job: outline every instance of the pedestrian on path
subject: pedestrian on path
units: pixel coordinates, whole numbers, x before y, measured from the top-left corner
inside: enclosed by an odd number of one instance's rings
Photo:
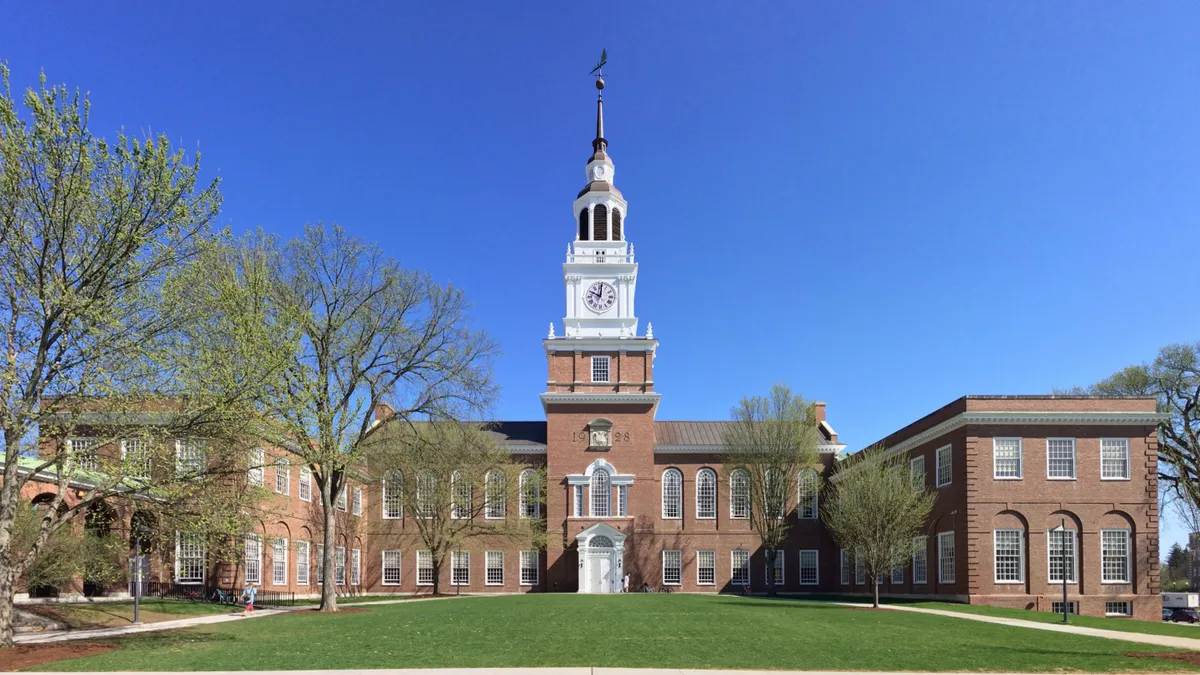
[[[249,584],[244,590],[242,596],[245,601],[245,608],[242,614],[244,616],[253,615],[254,609],[254,599],[257,592],[256,584]]]
[[[622,583],[623,583],[622,589],[622,593],[628,593],[629,591],[630,576],[628,574],[624,575]]]

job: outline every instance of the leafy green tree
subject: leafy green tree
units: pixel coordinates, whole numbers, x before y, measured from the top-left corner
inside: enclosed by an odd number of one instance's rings
[[[782,549],[792,523],[788,515],[792,495],[796,495],[801,472],[820,470],[817,448],[819,441],[818,423],[814,406],[782,384],[775,384],[767,396],[745,398],[731,410],[731,423],[727,425],[723,440],[726,447],[726,466],[731,471],[741,470],[746,473],[750,500],[749,517],[752,529],[758,534],[764,548],[767,569],[774,569],[776,552]],[[773,596],[776,592],[774,575],[767,575],[768,590]]]
[[[916,539],[924,529],[937,496],[914,482],[903,456],[888,456],[883,448],[873,446],[843,462],[832,479],[822,509],[823,520],[835,540],[844,550],[853,551],[856,561],[863,563],[869,582],[873,589],[873,606],[879,606],[878,591],[879,581],[894,568],[906,565],[917,551]]]

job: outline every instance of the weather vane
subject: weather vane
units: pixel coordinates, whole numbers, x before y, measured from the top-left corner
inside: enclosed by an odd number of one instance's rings
[[[596,84],[596,88],[602,91],[605,85],[602,69],[607,63],[607,56],[606,49],[602,49],[601,57],[598,62],[589,73],[597,78]]]

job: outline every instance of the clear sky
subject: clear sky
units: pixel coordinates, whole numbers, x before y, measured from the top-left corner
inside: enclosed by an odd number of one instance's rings
[[[610,55],[605,124],[618,185],[631,205],[625,229],[640,258],[638,312],[660,340],[655,376],[663,419],[726,419],[730,405],[779,381],[828,404],[829,421],[852,448],[860,447],[964,394],[1020,394],[1090,383],[1173,342],[1200,340],[1196,297],[1200,219],[1200,8],[1196,2],[837,2],[274,3],[13,3],[0,24],[0,57],[10,64],[16,89],[36,84],[38,72],[91,92],[94,131],[162,132],[203,154],[204,167],[223,178],[224,223],[292,236],[307,222],[335,222],[468,293],[476,320],[504,345],[495,373],[504,393],[495,413],[504,419],[539,419],[546,372],[540,340],[565,311],[560,263],[575,230],[571,212],[594,131],[594,87],[587,74],[604,46]],[[1183,536],[1169,523],[1166,544]]]

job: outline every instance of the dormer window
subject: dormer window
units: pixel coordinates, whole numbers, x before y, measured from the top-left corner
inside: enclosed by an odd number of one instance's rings
[[[606,383],[610,382],[610,356],[591,356],[592,376],[592,383]]]

